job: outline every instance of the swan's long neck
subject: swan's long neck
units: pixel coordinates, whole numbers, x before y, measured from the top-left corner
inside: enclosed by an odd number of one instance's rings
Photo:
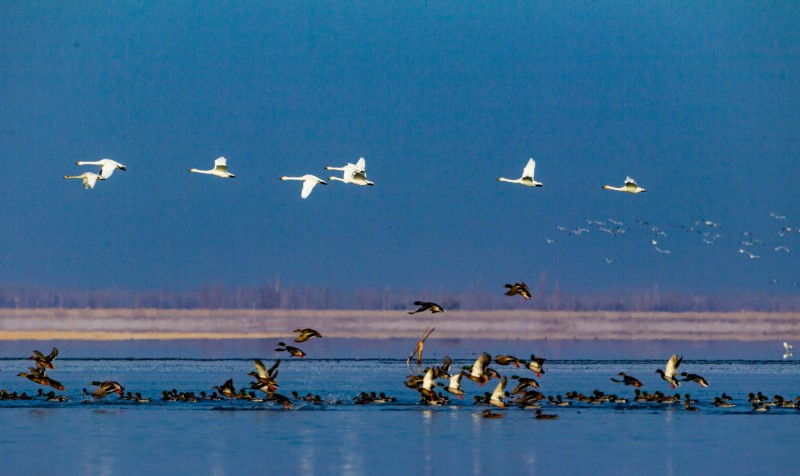
[[[214,169],[210,170],[201,170],[192,168],[188,171],[191,172],[205,174],[214,174],[215,170]]]
[[[95,165],[99,166],[104,165],[97,161],[93,162],[87,161],[79,161],[75,163],[77,164],[75,165]]]
[[[520,179],[513,179],[501,178],[503,177],[499,178],[498,177],[498,181],[512,183],[522,183],[522,180]]]
[[[625,191],[627,190],[623,187],[616,187],[608,185],[604,185],[604,187],[603,188],[616,191]]]
[[[281,179],[279,180],[292,180],[301,181],[305,181],[305,179],[301,177],[291,177],[283,176],[279,178]]]
[[[328,179],[335,181],[339,181],[347,183],[348,181],[348,180],[341,178],[332,176]]]

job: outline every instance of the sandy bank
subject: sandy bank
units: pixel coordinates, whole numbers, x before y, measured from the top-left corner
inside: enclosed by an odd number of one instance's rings
[[[403,311],[301,310],[172,310],[150,309],[1,309],[0,314],[0,340],[31,340],[74,339],[81,340],[273,338],[287,336],[297,327],[313,327],[329,337],[356,338],[418,338],[425,326],[436,326],[438,338],[471,339],[596,339],[645,340],[668,339],[691,340],[800,340],[800,313],[752,313],[570,312],[508,311],[453,311],[438,315],[422,314],[409,315]]]

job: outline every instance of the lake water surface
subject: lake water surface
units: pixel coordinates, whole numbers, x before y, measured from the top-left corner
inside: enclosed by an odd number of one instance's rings
[[[699,400],[697,413],[684,410],[683,406],[653,403],[593,404],[575,402],[569,407],[544,406],[543,411],[559,415],[556,421],[535,420],[533,411],[515,407],[493,410],[504,415],[501,419],[484,419],[480,414],[486,407],[474,404],[471,397],[494,389],[495,380],[482,387],[463,378],[467,398],[436,407],[420,404],[419,394],[402,383],[409,372],[404,359],[288,359],[284,353],[278,378],[280,394],[320,394],[323,405],[296,400],[289,410],[273,402],[228,401],[166,402],[160,399],[163,389],[211,393],[213,387],[232,377],[236,388],[247,387],[253,367],[251,359],[58,358],[48,375],[66,385],[67,402],[48,402],[44,399],[0,401],[0,473],[5,474],[395,474],[701,474],[798,474],[800,470],[800,410],[777,408],[756,415],[746,400],[747,393],[761,391],[772,399],[776,393],[788,398],[800,397],[800,366],[796,360],[685,360],[680,369],[702,375],[712,384],[708,389],[687,381],[677,390]],[[589,395],[594,389],[632,398],[634,389],[613,383],[608,378],[623,370],[643,381],[643,391],[673,393],[654,371],[664,365],[662,360],[624,359],[589,360],[549,360],[539,381],[544,395],[562,395],[573,390]],[[0,388],[36,395],[39,386],[15,375],[32,364],[28,359],[6,356],[0,360]],[[117,380],[128,390],[152,398],[152,403],[141,403],[112,396],[96,402],[81,395],[92,380]],[[353,397],[363,391],[383,392],[398,399],[391,403],[353,404]],[[715,408],[710,400],[724,392],[734,397],[735,408]],[[530,370],[491,365],[503,375],[535,376]],[[454,368],[472,364],[474,356],[455,356]],[[260,357],[270,366],[276,354]]]

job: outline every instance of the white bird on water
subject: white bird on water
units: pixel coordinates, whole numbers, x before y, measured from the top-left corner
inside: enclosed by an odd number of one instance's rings
[[[373,186],[374,183],[366,179],[366,165],[364,157],[360,157],[356,164],[348,163],[342,167],[338,167],[326,166],[326,170],[336,170],[344,172],[342,178],[334,177],[332,176],[328,178],[333,181],[340,181],[346,183],[351,183],[362,186]]]
[[[100,176],[104,179],[108,179],[113,173],[117,169],[124,171],[126,171],[126,167],[122,164],[110,159],[105,158],[97,161],[80,161],[76,162],[76,165],[95,165],[100,167]]]
[[[783,345],[785,352],[783,355],[783,359],[787,359],[792,357],[793,355],[792,351],[793,347],[792,345],[787,342],[784,342]]]
[[[107,180],[100,175],[90,172],[86,172],[82,174],[75,176],[64,176],[65,179],[82,179],[84,190],[89,188],[93,189],[98,179],[99,180]]]
[[[646,189],[639,187],[635,181],[631,177],[626,177],[623,187],[615,187],[608,185],[604,185],[603,188],[611,190],[624,192],[628,193],[637,194],[642,192],[646,192]]]
[[[301,198],[306,199],[311,193],[314,188],[317,184],[326,185],[328,183],[313,175],[308,174],[298,177],[292,177],[284,176],[280,177],[280,180],[290,180],[303,181],[303,185],[301,194]]]
[[[224,157],[219,157],[214,161],[215,166],[213,169],[207,170],[200,170],[193,168],[188,171],[191,172],[212,175],[223,178],[235,178],[235,175],[229,172],[227,168],[227,159]]]
[[[530,158],[523,171],[522,176],[518,179],[513,180],[501,177],[497,181],[520,184],[526,186],[537,187],[543,187],[542,183],[535,181],[534,178],[535,168],[536,164],[533,158]]]

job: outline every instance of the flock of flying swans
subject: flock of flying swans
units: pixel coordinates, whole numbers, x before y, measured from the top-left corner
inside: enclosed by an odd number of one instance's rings
[[[374,182],[367,180],[366,173],[366,162],[364,157],[360,157],[356,164],[348,163],[341,167],[325,166],[326,170],[342,171],[342,177],[329,176],[329,180],[363,186],[373,186]],[[95,165],[100,167],[99,174],[88,172],[80,175],[63,177],[67,179],[82,179],[84,188],[93,188],[98,180],[107,180],[116,169],[126,170],[125,166],[110,159],[102,159],[94,162],[80,161],[76,165]],[[543,187],[542,183],[534,179],[536,163],[531,157],[523,170],[522,176],[518,179],[498,178],[499,181],[534,187]],[[299,177],[281,176],[280,180],[302,181],[303,185],[300,198],[307,199],[316,185],[328,185],[323,179],[311,174],[307,174]],[[216,176],[222,178],[235,178],[234,174],[228,171],[226,157],[218,157],[214,163],[214,168],[207,170],[191,168],[189,172]],[[633,179],[627,176],[623,187],[614,187],[606,184],[603,189],[625,192],[634,194],[645,192],[644,188],[639,187]]]

